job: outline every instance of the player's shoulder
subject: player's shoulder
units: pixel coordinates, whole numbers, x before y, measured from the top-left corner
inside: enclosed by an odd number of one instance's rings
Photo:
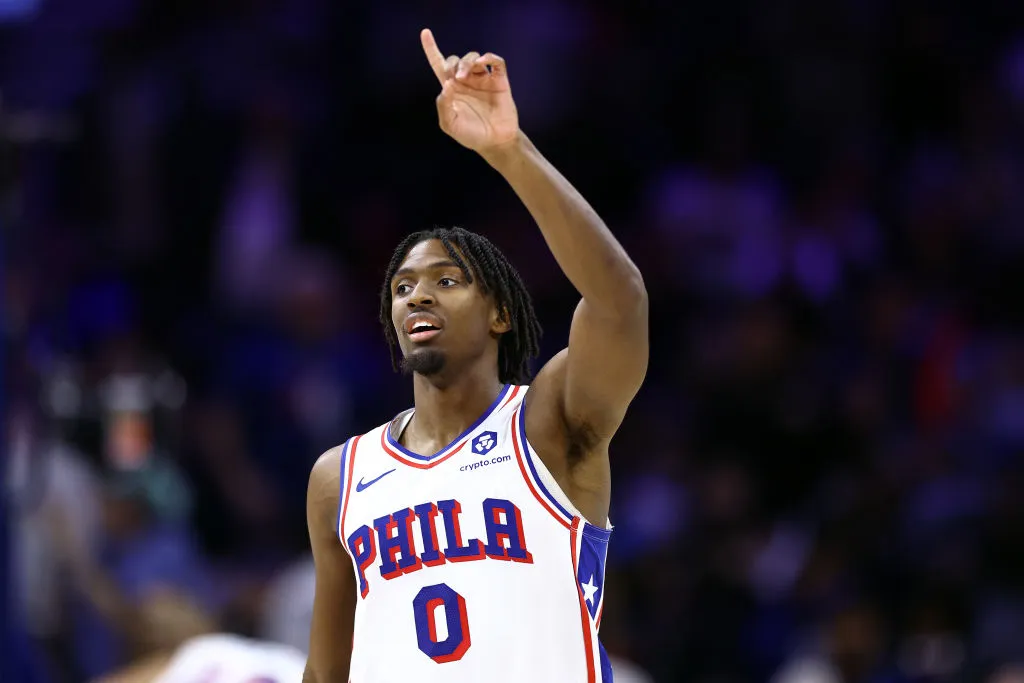
[[[340,493],[341,487],[340,452],[336,448],[332,448],[321,455],[314,464],[310,472],[306,496],[307,516],[311,533],[315,527],[327,527]]]
[[[320,455],[316,460],[312,466],[309,479],[311,488],[314,483],[325,484],[340,478],[340,464],[344,448],[344,444],[330,448]]]
[[[506,386],[506,390],[503,392],[506,398],[506,403],[514,403],[516,399],[521,400],[525,394],[530,388],[532,384],[510,384]]]
[[[518,408],[522,405],[526,395],[530,388],[530,384],[508,384],[502,391],[486,414],[485,421],[488,422],[493,420],[506,421],[512,418],[516,413]]]
[[[329,449],[321,454],[314,463],[311,472],[311,482],[314,478],[327,480],[340,478],[341,466],[344,459],[348,457],[357,442],[373,442],[374,438],[379,439],[382,432],[389,427],[393,420],[390,420],[364,433],[352,436],[343,442]]]
[[[392,418],[367,432],[352,436],[343,442],[322,453],[313,464],[310,476],[310,485],[317,483],[322,484],[333,483],[335,490],[339,485],[346,460],[351,459],[353,452],[357,446],[362,450],[369,444],[379,443],[383,433],[392,423],[396,418]],[[408,410],[398,415],[404,415]]]
[[[545,403],[545,409],[550,409],[562,401],[562,388],[564,387],[567,373],[568,351],[566,347],[554,355],[544,364],[533,379],[530,386],[523,389],[531,388],[529,403],[531,406],[539,401]]]
[[[491,414],[496,414],[504,411],[510,409],[514,410],[522,401],[531,386],[530,384],[506,384],[496,399],[494,404],[491,409]]]

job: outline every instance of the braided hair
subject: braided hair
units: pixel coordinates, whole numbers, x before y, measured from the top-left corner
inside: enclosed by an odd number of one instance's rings
[[[530,296],[519,274],[499,249],[487,238],[459,227],[444,228],[438,227],[409,234],[395,249],[383,282],[379,315],[395,369],[399,367],[400,353],[397,334],[391,316],[392,301],[391,280],[411,248],[421,242],[436,239],[442,243],[451,258],[461,269],[468,282],[472,283],[476,277],[482,293],[493,296],[499,313],[507,316],[511,329],[500,337],[498,359],[499,381],[510,384],[527,384],[531,376],[529,365],[531,359],[538,355],[541,328],[533,308]]]

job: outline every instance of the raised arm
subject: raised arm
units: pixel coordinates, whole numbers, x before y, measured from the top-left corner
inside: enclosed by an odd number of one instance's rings
[[[572,320],[568,348],[555,356],[537,377],[528,395],[527,429],[533,437],[556,444],[555,451],[601,452],[620,424],[645,375],[648,361],[648,309],[646,289],[638,269],[593,209],[520,131],[504,60],[493,54],[443,58],[429,30],[421,34],[424,51],[442,87],[437,103],[441,128],[461,144],[480,153],[508,182],[533,216],[558,264],[582,297]]]
[[[326,452],[318,459],[311,472],[307,494],[307,522],[312,548],[315,567],[315,592],[310,637],[309,654],[302,683],[348,683],[356,594],[355,578],[350,558],[341,544],[336,528],[340,483],[340,457],[341,447]]]
[[[552,414],[562,416],[577,446],[596,447],[612,438],[644,378],[648,361],[648,298],[641,274],[625,251],[589,204],[521,133],[509,145],[491,151],[483,156],[504,176],[531,213],[559,266],[582,297],[572,319],[567,349],[556,355],[543,369],[531,389],[530,406],[542,402],[545,409],[533,410],[527,416],[531,423]]]

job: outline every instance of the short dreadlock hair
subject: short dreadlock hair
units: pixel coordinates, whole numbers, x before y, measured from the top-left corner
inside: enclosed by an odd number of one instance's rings
[[[471,284],[475,277],[482,292],[493,296],[498,311],[506,317],[512,329],[502,335],[499,342],[498,365],[499,381],[510,384],[527,384],[531,377],[529,361],[538,355],[541,327],[534,311],[529,294],[519,274],[499,249],[487,238],[459,227],[437,227],[408,235],[395,249],[383,282],[379,315],[390,350],[393,366],[398,369],[401,355],[397,334],[391,316],[392,299],[391,280],[412,247],[422,242],[434,239],[439,240]]]

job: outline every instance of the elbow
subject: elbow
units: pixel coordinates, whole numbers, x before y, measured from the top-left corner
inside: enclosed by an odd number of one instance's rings
[[[592,289],[580,289],[584,299],[594,305],[594,314],[604,317],[610,322],[617,320],[624,323],[632,323],[646,318],[648,310],[648,294],[641,272],[630,262],[626,261],[617,263],[607,270]]]
[[[625,300],[626,304],[625,310],[633,312],[636,316],[646,318],[649,306],[647,290],[642,275],[638,269],[634,267],[631,274],[627,279],[627,283],[622,287],[622,291],[626,296]]]

